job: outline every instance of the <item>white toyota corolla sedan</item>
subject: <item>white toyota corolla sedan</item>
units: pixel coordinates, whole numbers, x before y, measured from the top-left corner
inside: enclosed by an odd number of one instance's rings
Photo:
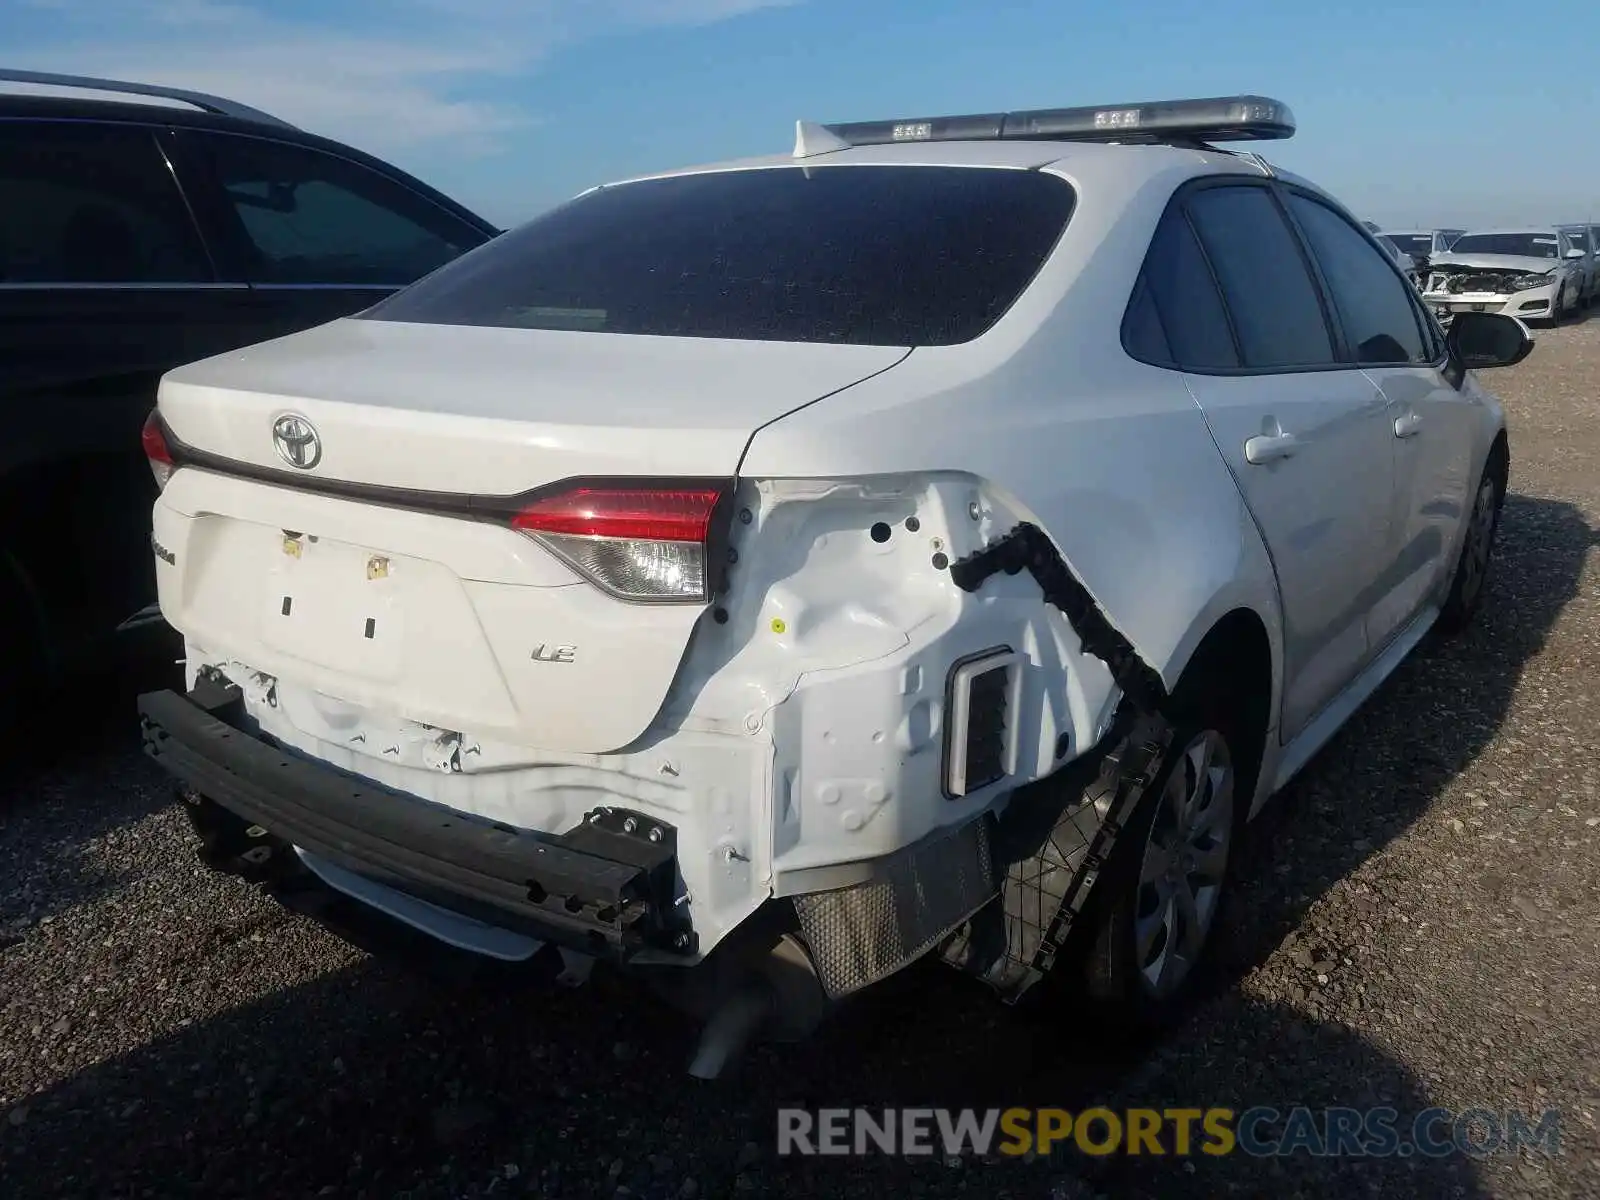
[[[1240,830],[1434,627],[1460,628],[1481,598],[1510,462],[1502,409],[1472,373],[1526,356],[1528,330],[1509,316],[1461,312],[1447,337],[1371,234],[1325,191],[1223,144],[1288,137],[1295,126],[1281,102],[1251,97],[824,126],[800,122],[793,153],[645,177],[592,189],[351,318],[176,369],[163,380],[144,446],[163,488],[152,521],[161,610],[186,641],[187,688],[141,697],[147,751],[175,776],[209,862],[295,896],[335,896],[348,929],[409,926],[413,940],[582,978],[597,960],[621,965],[709,1018],[693,1069],[710,1075],[755,1025],[797,1036],[837,1001],[930,954],[983,979],[1009,1001],[1051,974],[1121,1016],[1157,1021],[1182,1000],[1228,884]]]

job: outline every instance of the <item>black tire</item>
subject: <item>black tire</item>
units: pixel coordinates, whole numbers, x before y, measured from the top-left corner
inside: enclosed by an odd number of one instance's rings
[[[1553,303],[1549,325],[1553,329],[1559,327],[1564,319],[1565,289],[1562,289]]]
[[[1473,494],[1473,500],[1448,593],[1436,622],[1437,628],[1446,635],[1459,633],[1467,627],[1481,604],[1492,562],[1494,542],[1504,501],[1505,481],[1497,459],[1492,455]]]
[[[1110,1028],[1138,1036],[1158,1031],[1184,1011],[1204,973],[1204,963],[1229,889],[1250,798],[1239,789],[1239,776],[1254,777],[1241,760],[1236,706],[1227,702],[1227,696],[1215,693],[1174,700],[1173,736],[1163,762],[1119,838],[1106,871],[1097,883],[1088,915],[1092,918],[1087,951],[1083,960],[1083,981],[1088,1001]],[[1216,816],[1226,833],[1226,851],[1198,942],[1191,954],[1177,956],[1188,963],[1176,983],[1157,986],[1145,974],[1152,955],[1140,947],[1140,918],[1148,918],[1158,887],[1143,880],[1147,846],[1158,820],[1170,828],[1170,785],[1189,786],[1194,780],[1189,751],[1201,739],[1227,755],[1227,811]],[[1173,947],[1166,947],[1169,960],[1173,961]]]

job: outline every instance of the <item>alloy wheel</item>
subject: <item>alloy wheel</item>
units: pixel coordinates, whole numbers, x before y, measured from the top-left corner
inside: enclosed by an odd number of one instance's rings
[[[1234,773],[1226,740],[1213,729],[1197,733],[1179,754],[1157,804],[1144,849],[1134,915],[1135,963],[1151,993],[1160,999],[1181,987],[1203,951],[1221,895],[1234,827]]]

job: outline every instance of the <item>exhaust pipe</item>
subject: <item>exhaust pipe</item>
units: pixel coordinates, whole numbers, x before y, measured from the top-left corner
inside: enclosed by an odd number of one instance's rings
[[[713,1006],[688,1069],[690,1076],[706,1080],[717,1079],[759,1036],[778,1042],[796,1042],[809,1035],[834,1007],[822,984],[809,951],[796,935],[785,933],[762,955],[755,957]]]
[[[743,987],[727,998],[715,1011],[704,1027],[688,1072],[694,1078],[709,1080],[719,1077],[727,1064],[746,1049],[762,1026],[772,1017],[776,1000],[770,987],[759,981]]]

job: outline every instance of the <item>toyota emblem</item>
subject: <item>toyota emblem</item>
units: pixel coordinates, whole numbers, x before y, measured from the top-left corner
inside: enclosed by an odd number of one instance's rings
[[[272,426],[273,442],[279,457],[292,467],[299,469],[309,469],[315,467],[320,460],[322,449],[320,439],[315,429],[306,418],[298,414],[288,413],[277,418]]]

